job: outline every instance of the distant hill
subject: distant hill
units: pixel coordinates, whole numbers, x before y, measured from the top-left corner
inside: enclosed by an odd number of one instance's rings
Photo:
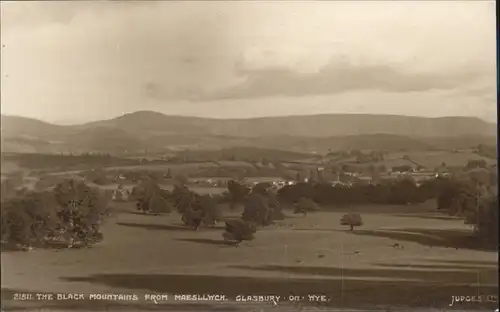
[[[217,119],[177,116],[169,116],[149,111],[140,111],[109,120],[88,123],[79,127],[85,128],[99,126],[113,127],[136,132],[160,132],[165,134],[206,135],[228,136],[236,134],[240,137],[285,136],[316,137],[322,137],[356,135],[379,133],[416,137],[438,137],[457,136],[474,134],[487,136],[496,134],[496,125],[474,117],[453,117],[431,118],[390,115],[344,114],[333,114],[237,119]]]
[[[39,152],[43,153],[72,152],[76,153],[94,151],[114,154],[150,152],[159,153],[171,150],[213,150],[237,147],[275,149],[303,152],[325,152],[329,150],[354,149],[384,149],[388,150],[432,148],[441,146],[449,148],[465,148],[481,144],[490,145],[496,144],[496,125],[473,117],[454,117],[432,118],[384,115],[358,115],[352,114],[275,117],[244,119],[215,119],[191,117],[169,116],[149,111],[140,111],[112,119],[71,126],[54,125],[39,120],[12,116],[1,116],[2,140],[2,152]]]

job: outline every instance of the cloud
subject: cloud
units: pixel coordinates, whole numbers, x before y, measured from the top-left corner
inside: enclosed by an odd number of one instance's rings
[[[146,82],[142,87],[143,94],[148,98],[156,100],[197,100],[203,93],[200,86],[192,85],[178,85],[174,86],[162,85],[156,82]]]
[[[397,93],[406,92],[421,92],[439,90],[450,90],[460,88],[476,82],[484,78],[485,74],[479,70],[465,68],[452,72],[441,73],[437,72],[418,72],[405,70],[403,66],[392,66],[388,64],[354,64],[344,59],[339,60],[334,58],[326,65],[316,72],[302,73],[283,67],[252,69],[237,69],[238,75],[243,77],[243,81],[238,84],[218,90],[207,97],[214,99],[258,98],[262,97],[281,96],[299,97],[313,95],[332,95],[351,91],[374,90]]]
[[[489,85],[484,85],[473,87],[463,90],[462,90],[455,95],[459,96],[464,96],[462,95],[473,97],[493,98],[496,97],[497,90],[496,89],[493,83]]]
[[[6,1],[2,3],[2,8],[1,13],[3,31],[21,27],[36,27],[43,26],[47,24],[53,24],[68,25],[79,15],[99,12],[100,14],[124,11],[124,10],[155,6],[155,2],[126,1],[104,0],[102,1],[31,1],[27,2],[19,1]]]
[[[374,112],[398,110],[400,103],[407,103],[404,113],[417,112],[428,115],[433,108],[420,109],[423,102],[442,106],[444,96],[428,90],[445,90],[458,96],[445,99],[451,103],[449,111],[476,113],[477,109],[469,110],[466,101],[477,105],[490,102],[487,97],[463,96],[464,85],[474,88],[495,83],[495,74],[480,83],[473,82],[482,76],[482,68],[495,68],[495,32],[494,5],[480,1],[368,2],[320,1],[316,2],[204,1],[80,1],[22,2],[1,2],[2,60],[2,111],[14,114],[55,119],[94,119],[117,115],[129,111],[149,109],[178,114],[208,114],[240,116],[275,114],[308,113],[314,109],[319,113],[339,108],[366,103],[377,103],[369,107]],[[341,61],[343,55],[348,55],[349,61]],[[376,100],[371,93],[381,93]]]
[[[206,3],[182,2],[114,2],[52,3],[31,2],[26,5],[2,5],[2,16],[7,16],[2,21],[2,43],[6,46],[2,52],[2,72],[9,75],[2,77],[2,105],[15,114],[59,115],[59,119],[76,114],[82,115],[112,113],[141,109],[150,102],[165,105],[166,100],[189,99],[195,90],[225,85],[231,74],[232,64],[239,55],[240,48],[234,33],[238,12],[230,12],[218,2]],[[25,18],[21,13],[24,8],[29,9]]]

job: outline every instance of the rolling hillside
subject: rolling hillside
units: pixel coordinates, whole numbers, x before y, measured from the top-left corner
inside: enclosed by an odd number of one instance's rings
[[[174,150],[212,150],[237,147],[275,149],[303,152],[325,152],[329,150],[356,149],[423,149],[440,147],[453,148],[469,148],[479,144],[492,145],[496,144],[496,125],[476,118],[462,117],[431,118],[383,115],[325,115],[276,117],[245,119],[214,119],[190,117],[170,116],[148,111],[140,111],[112,119],[71,126],[55,125],[37,120],[22,117],[2,116],[2,150],[8,152],[32,152],[45,153],[94,151],[115,154],[144,152],[158,153]]]

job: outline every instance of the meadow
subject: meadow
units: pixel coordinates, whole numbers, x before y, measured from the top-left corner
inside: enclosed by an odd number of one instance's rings
[[[386,309],[427,308],[445,308],[467,310],[492,309],[497,303],[466,303],[449,307],[452,296],[497,295],[498,279],[497,252],[478,250],[466,244],[470,231],[461,219],[435,214],[434,201],[418,205],[367,207],[338,207],[332,212],[311,213],[304,217],[286,212],[287,216],[284,220],[258,231],[255,240],[243,243],[240,247],[228,246],[221,237],[223,230],[221,224],[195,231],[182,225],[178,213],[160,216],[145,215],[137,212],[131,203],[113,203],[114,213],[102,228],[106,240],[90,248],[69,250],[34,250],[30,252],[2,252],[2,287],[3,307],[5,311],[102,310],[242,311],[249,311],[255,304],[228,301],[223,303],[166,301],[158,304],[143,299],[145,294],[164,293],[220,293],[234,299],[238,295],[281,295],[280,307],[310,307]],[[80,293],[138,293],[140,301],[132,302],[106,301],[11,301],[12,293],[22,291]],[[361,212],[365,225],[351,232],[339,224],[339,220],[346,211]],[[305,297],[309,294],[325,294],[330,301],[321,303],[308,301],[290,302],[285,299],[291,294]],[[238,215],[242,212],[225,210],[225,217]],[[258,306],[264,310],[273,309],[270,303]]]
[[[184,225],[177,211],[167,215],[148,215],[137,212],[134,202],[112,203],[113,214],[102,227],[105,240],[89,248],[56,250],[35,249],[30,252],[2,252],[2,297],[4,311],[69,311],[125,310],[226,311],[247,311],[251,308],[275,309],[270,302],[258,305],[231,301],[221,303],[168,301],[157,304],[143,299],[145,294],[203,293],[224,294],[233,300],[237,295],[281,295],[280,306],[298,308],[343,308],[377,310],[420,308],[429,311],[433,309],[490,310],[498,304],[491,302],[457,304],[449,307],[453,296],[495,295],[498,291],[498,260],[496,251],[478,249],[471,239],[471,228],[463,224],[465,220],[437,213],[435,199],[424,203],[409,205],[380,205],[323,207],[322,211],[309,213],[304,218],[285,209],[286,219],[257,231],[255,240],[242,243],[240,247],[228,245],[222,238],[224,222],[196,231]],[[173,175],[202,176],[206,173],[217,174],[220,167],[230,176],[240,168],[251,168],[255,163],[240,161],[207,161],[192,163],[156,163],[131,165],[115,163],[102,169],[115,175],[133,171],[165,174],[169,169]],[[392,152],[383,162],[388,167],[412,163],[401,158],[408,153],[413,161],[429,167],[439,167],[443,161],[452,166],[465,166],[469,160],[481,158],[472,152]],[[13,294],[27,291],[41,293],[63,292],[68,293],[114,293],[137,294],[140,300],[132,302],[104,301],[13,301]],[[347,212],[358,212],[363,216],[364,225],[352,232],[340,224],[340,218]],[[21,169],[35,174],[23,183],[37,182],[35,169],[12,161],[2,163],[2,174]],[[314,161],[281,162],[283,166],[295,170],[319,166],[318,159]],[[201,194],[221,194],[227,188],[190,185],[192,191]],[[81,170],[51,170],[56,179],[77,175]],[[309,294],[327,295],[329,302],[314,302],[306,299]],[[222,205],[225,218],[241,216],[241,212]],[[89,186],[110,190],[117,189],[117,182],[98,185],[88,181]],[[266,182],[264,176],[247,177],[248,181]],[[287,301],[289,295],[305,297],[298,302]],[[137,182],[125,181],[124,186],[130,191]],[[171,183],[159,186],[172,191]]]

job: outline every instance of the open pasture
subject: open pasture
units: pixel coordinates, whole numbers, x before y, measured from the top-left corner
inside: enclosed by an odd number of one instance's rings
[[[16,290],[45,292],[124,293],[140,294],[140,300],[129,304],[128,309],[154,310],[169,309],[172,301],[157,306],[143,300],[143,294],[151,293],[222,293],[233,299],[238,294],[273,294],[282,296],[281,305],[291,304],[282,297],[292,294],[305,296],[312,293],[326,294],[331,300],[323,305],[334,307],[366,308],[405,307],[445,308],[451,303],[451,295],[497,294],[497,254],[491,251],[475,250],[466,243],[471,230],[464,225],[462,220],[436,215],[430,207],[395,206],[338,208],[335,212],[311,213],[304,217],[287,213],[287,218],[257,232],[255,240],[236,247],[227,245],[222,238],[222,225],[197,231],[184,227],[178,214],[155,216],[138,214],[131,203],[116,204],[119,212],[103,226],[105,241],[91,248],[59,251],[47,250],[2,253],[2,281],[4,297]],[[71,310],[121,310],[125,308],[124,303],[114,302],[19,302],[7,301],[5,307],[23,307]],[[175,311],[227,311],[248,310],[248,305],[242,304],[203,302],[186,303],[176,306]],[[346,210],[361,212],[365,225],[351,233],[338,222]],[[464,309],[492,307],[492,303],[472,304],[457,307]],[[238,211],[227,211],[226,217],[238,215]],[[318,305],[306,300],[301,305]],[[267,303],[263,308],[272,308]]]
[[[471,151],[455,151],[457,152],[449,151],[411,151],[413,152],[402,153],[391,155],[393,159],[394,158],[399,158],[398,156],[402,157],[407,154],[411,159],[417,163],[422,165],[428,168],[436,168],[440,166],[443,162],[448,166],[457,167],[461,167],[467,165],[468,161],[473,160],[485,160],[488,164],[492,164],[496,163],[496,159],[487,158],[479,155]]]

